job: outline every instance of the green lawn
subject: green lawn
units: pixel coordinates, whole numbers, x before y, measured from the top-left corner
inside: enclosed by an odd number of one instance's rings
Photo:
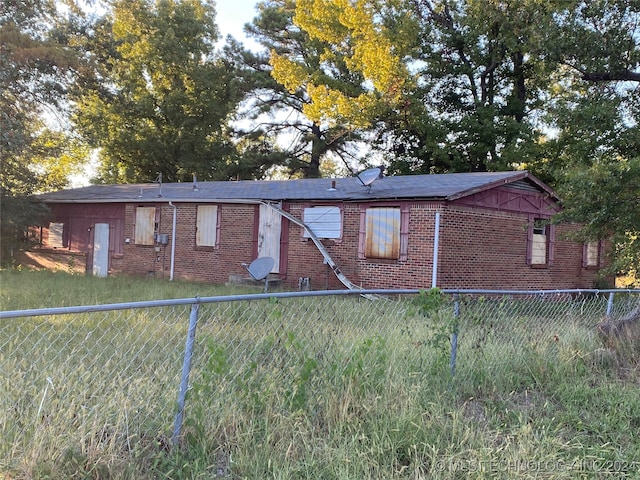
[[[573,309],[504,302],[464,305],[459,322],[459,344],[456,375],[452,378],[449,363],[449,331],[454,327],[450,304],[410,298],[369,301],[358,297],[309,297],[201,305],[184,426],[178,445],[172,446],[171,436],[190,306],[105,313],[1,320],[0,334],[0,478],[174,479],[187,478],[312,479],[550,478],[639,478],[640,431],[640,375],[638,365],[604,348],[594,330],[597,316]],[[226,289],[198,284],[125,278],[98,279],[61,273],[4,271],[0,273],[2,310],[215,295],[259,290]]]

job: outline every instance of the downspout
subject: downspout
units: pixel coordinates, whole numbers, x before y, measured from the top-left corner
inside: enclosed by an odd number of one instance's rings
[[[434,237],[433,254],[432,277],[432,283],[431,287],[436,289],[437,283],[438,255],[439,251],[440,220],[440,211],[435,213]]]
[[[171,245],[170,274],[169,280],[172,281],[174,278],[175,254],[176,239],[177,221],[177,208],[170,200],[168,205],[173,208],[172,231],[171,240],[172,238]]]

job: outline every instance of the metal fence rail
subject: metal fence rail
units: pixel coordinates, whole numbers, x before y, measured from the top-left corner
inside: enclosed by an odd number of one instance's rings
[[[317,412],[323,397],[337,387],[383,390],[396,378],[422,389],[431,377],[443,376],[458,385],[472,384],[475,379],[516,370],[527,376],[527,361],[541,351],[562,361],[569,345],[587,344],[593,350],[598,346],[596,326],[605,318],[620,318],[640,306],[640,290],[614,291],[457,291],[373,290],[365,291],[302,292],[199,298],[5,312],[0,312],[0,464],[29,461],[31,450],[69,438],[83,448],[133,450],[148,441],[168,447],[203,428],[230,407],[257,415],[270,408]]]

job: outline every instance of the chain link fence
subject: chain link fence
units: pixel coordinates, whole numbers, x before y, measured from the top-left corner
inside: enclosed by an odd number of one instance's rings
[[[585,291],[539,292],[457,291],[301,292],[203,298],[0,313],[0,464],[7,465],[36,461],[34,452],[57,451],[61,445],[77,445],[85,451],[132,451],[149,447],[167,449],[205,431],[215,431],[237,415],[263,415],[267,411],[305,412],[317,416],[333,391],[348,389],[377,393],[401,381],[404,389],[467,387],[471,390],[482,378],[520,375],[524,381],[537,382],[531,365],[542,355],[562,363],[572,355],[596,355],[606,347],[598,336],[599,323],[623,318],[640,309],[640,291]],[[219,469],[224,472],[228,465],[221,459]]]

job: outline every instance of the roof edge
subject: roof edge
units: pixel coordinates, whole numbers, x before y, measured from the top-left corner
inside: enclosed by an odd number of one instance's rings
[[[37,200],[43,203],[68,204],[107,204],[120,203],[124,204],[139,203],[217,203],[242,204],[260,204],[261,200],[252,199],[232,198],[221,199],[219,198],[203,198],[193,199],[183,198],[157,197],[155,198],[134,198],[112,199],[108,199],[56,200],[54,201],[45,199]]]
[[[522,171],[520,172],[514,172],[514,174],[502,179],[473,188],[451,195],[446,198],[447,201],[452,201],[501,186],[510,184],[520,180],[527,179],[533,182],[538,187],[559,202],[562,201],[561,200],[554,190],[549,187],[528,171]]]

